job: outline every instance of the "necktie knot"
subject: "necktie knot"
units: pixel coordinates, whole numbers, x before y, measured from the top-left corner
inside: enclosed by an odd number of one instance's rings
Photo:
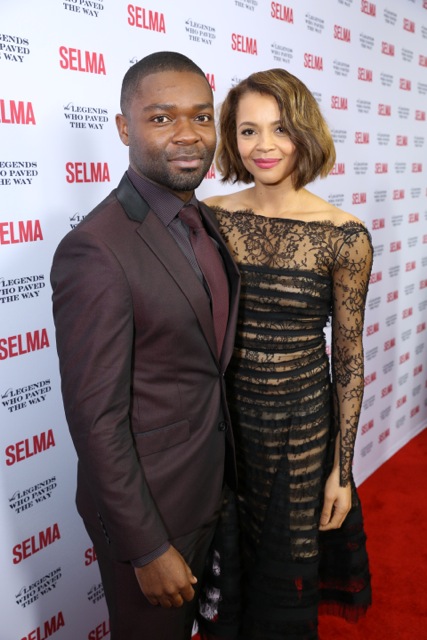
[[[179,213],[179,218],[183,221],[193,230],[204,229],[201,217],[199,213],[197,208],[193,205],[185,205]]]

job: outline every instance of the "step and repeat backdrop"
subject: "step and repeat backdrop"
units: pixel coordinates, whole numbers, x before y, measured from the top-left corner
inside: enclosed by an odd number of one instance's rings
[[[196,0],[45,0],[2,0],[0,27],[0,563],[0,640],[100,640],[109,637],[109,623],[96,557],[74,506],[76,459],[63,413],[51,307],[49,276],[52,255],[60,239],[115,187],[127,165],[127,149],[120,143],[115,126],[122,77],[130,65],[153,50],[178,50],[195,60],[206,73],[218,106],[229,88],[253,71],[280,66],[300,77],[314,93],[331,128],[337,149],[337,161],[329,177],[312,185],[314,192],[365,221],[373,237],[375,257],[367,304],[365,335],[366,386],[355,460],[355,478],[360,483],[427,425],[427,0],[285,0],[219,0],[203,3]],[[200,197],[233,190],[220,184],[217,171],[212,167],[198,192]]]

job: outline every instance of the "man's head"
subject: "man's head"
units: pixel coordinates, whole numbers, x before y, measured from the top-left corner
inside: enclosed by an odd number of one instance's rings
[[[174,192],[183,199],[187,199],[203,179],[212,162],[216,141],[212,90],[202,70],[186,56],[176,52],[157,52],[142,59],[130,68],[123,79],[121,98],[122,113],[115,117],[121,141],[129,147],[130,164],[136,172]]]

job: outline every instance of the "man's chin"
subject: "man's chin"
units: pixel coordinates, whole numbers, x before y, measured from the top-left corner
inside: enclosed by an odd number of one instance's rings
[[[184,191],[186,192],[195,190],[199,186],[203,180],[207,172],[203,172],[201,175],[199,171],[192,169],[186,169],[181,171],[179,175],[175,175],[171,178],[169,182],[168,187],[176,191]]]

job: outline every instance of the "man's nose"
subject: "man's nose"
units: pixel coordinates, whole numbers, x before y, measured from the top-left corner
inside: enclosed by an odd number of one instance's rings
[[[198,141],[200,139],[200,135],[197,131],[195,123],[188,119],[182,119],[177,121],[175,126],[173,140],[176,143],[191,144]]]

